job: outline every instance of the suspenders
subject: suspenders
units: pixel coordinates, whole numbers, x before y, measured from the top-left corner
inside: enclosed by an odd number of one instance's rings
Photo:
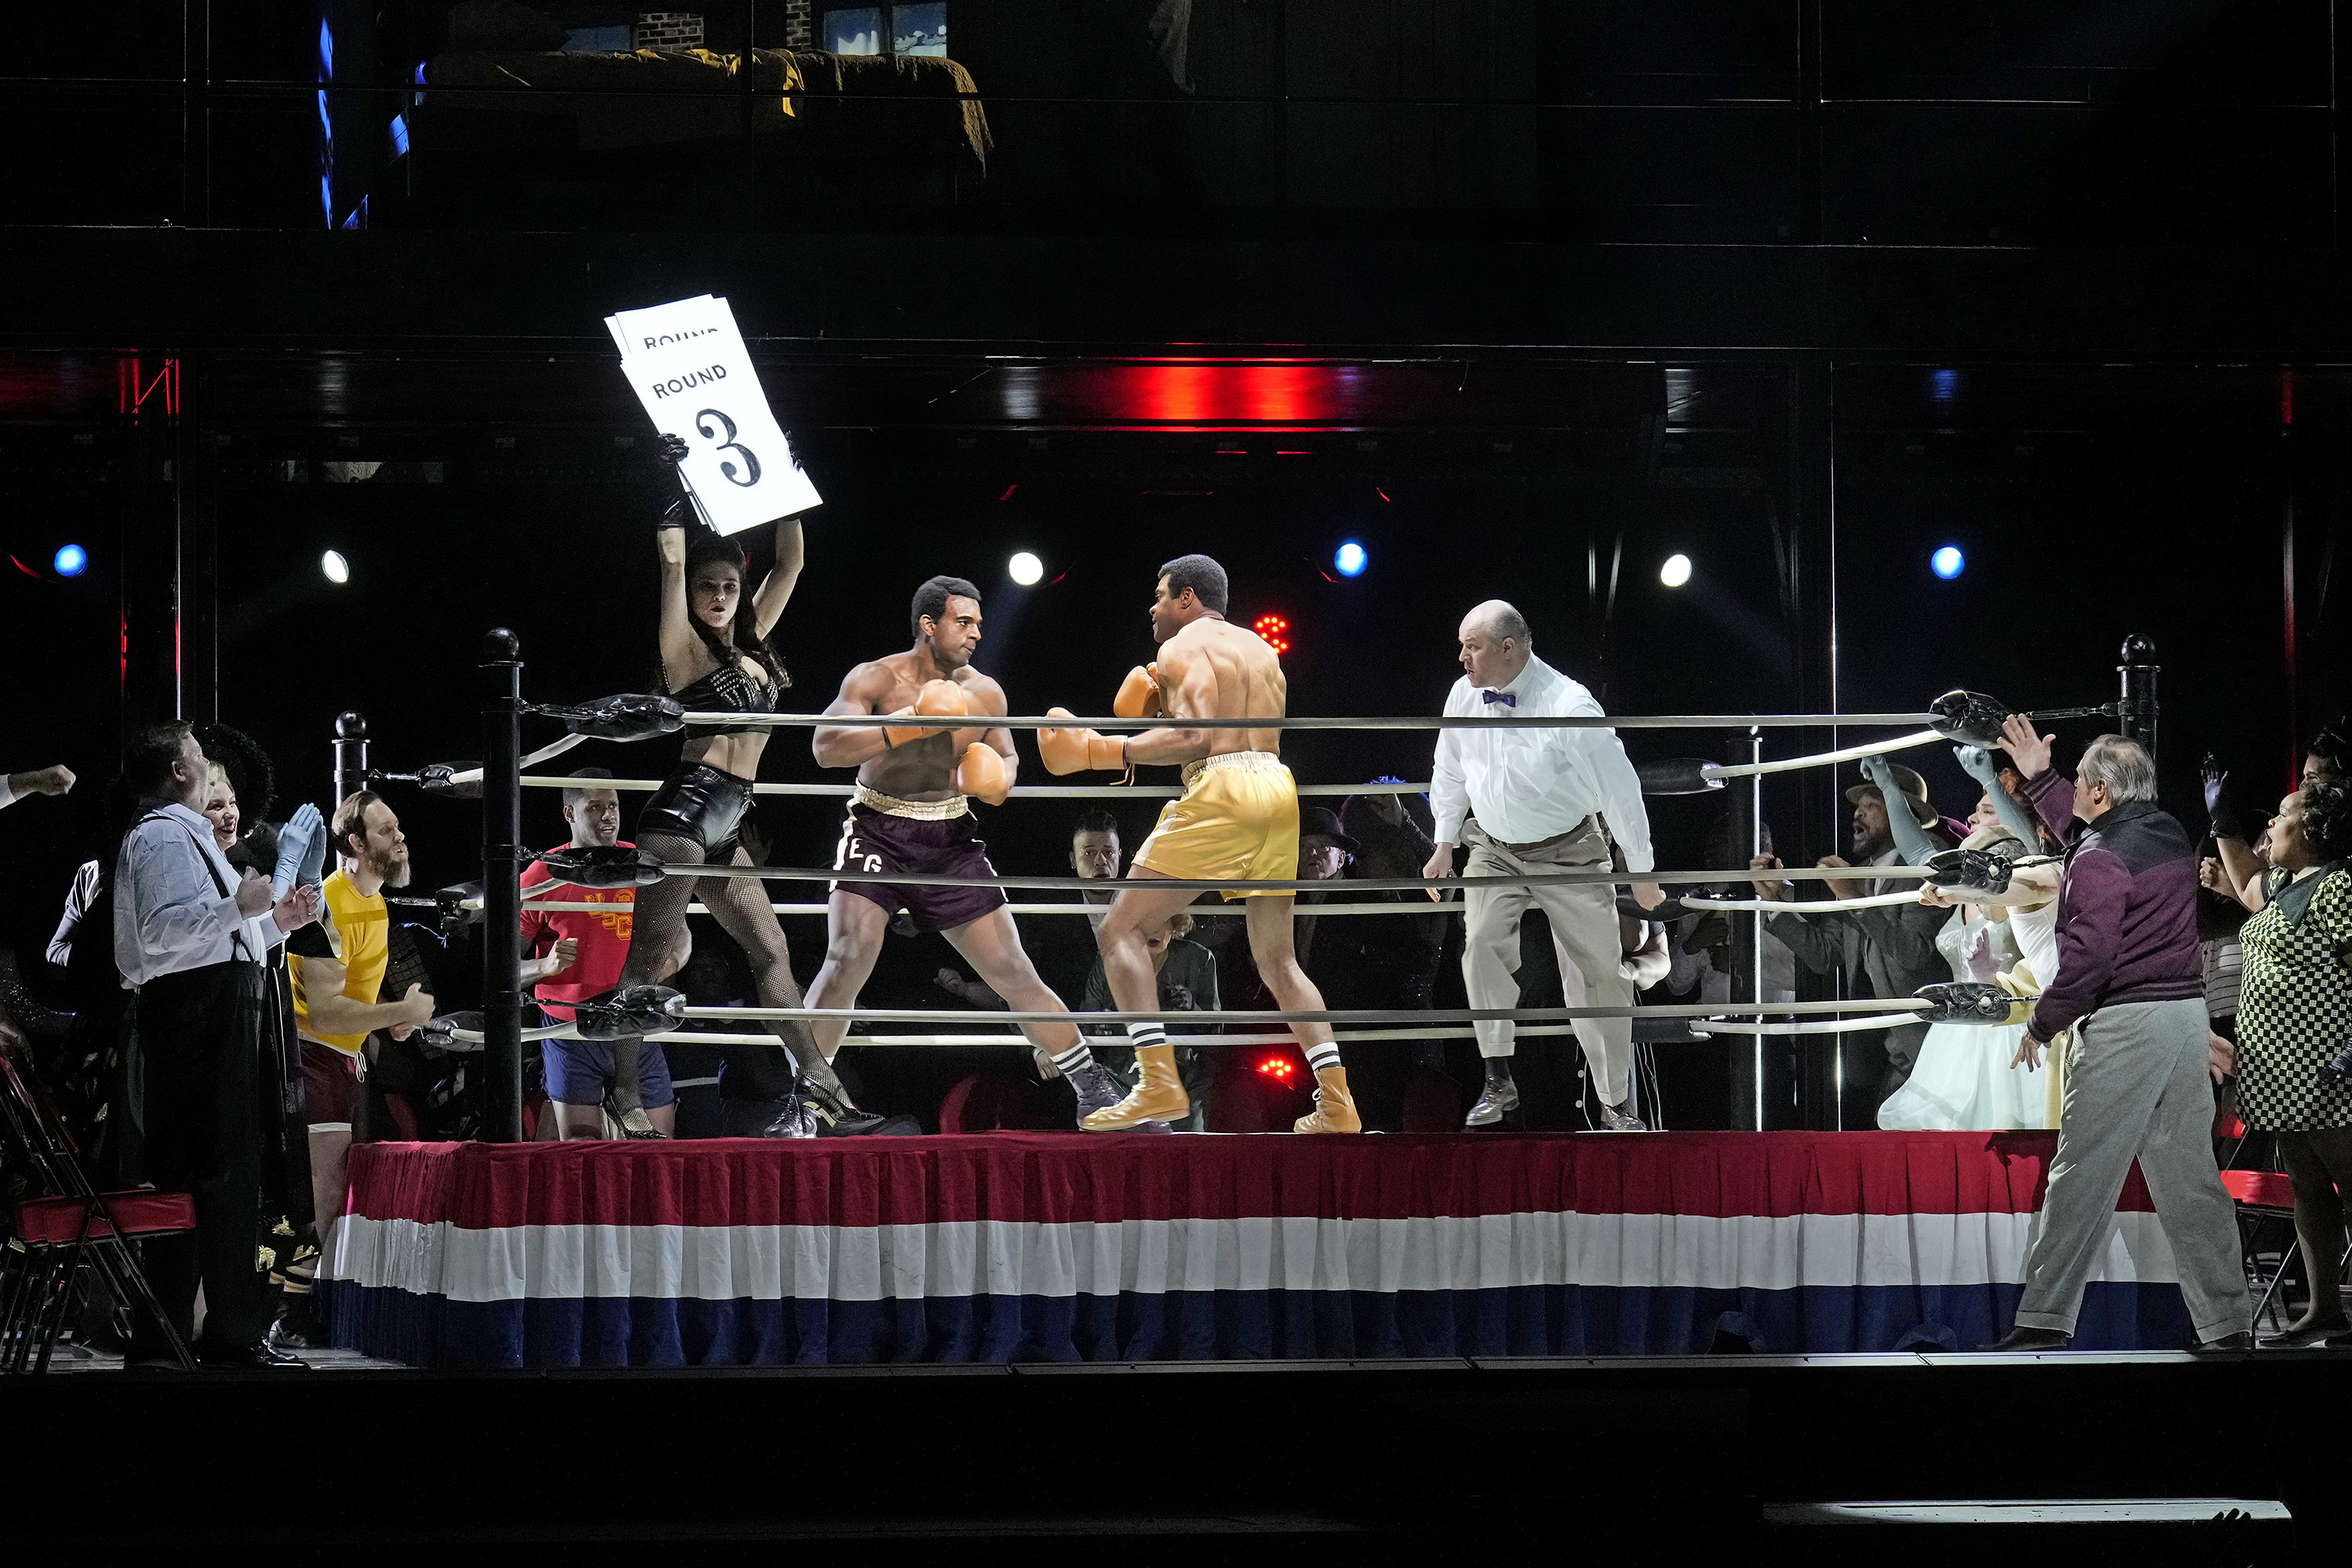
[[[185,835],[218,893],[226,899],[232,896],[211,856],[205,853],[205,847],[190,828],[162,812],[155,812],[140,818],[133,828],[152,821],[173,822]],[[244,957],[250,962],[259,962],[259,955],[251,952],[245,927],[245,917],[239,912],[236,925],[231,933],[234,952],[244,948]]]

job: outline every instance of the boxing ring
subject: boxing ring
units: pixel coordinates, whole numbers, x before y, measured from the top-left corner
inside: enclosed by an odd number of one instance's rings
[[[319,1280],[336,1344],[429,1368],[1689,1354],[1727,1345],[1776,1352],[1968,1349],[1999,1335],[2015,1308],[2055,1133],[1772,1132],[1149,1137],[1058,1132],[873,1138],[531,1143],[520,1142],[520,1043],[528,1037],[702,1038],[677,1026],[702,1018],[1003,1026],[1069,1014],[694,1006],[662,988],[579,1005],[573,1023],[525,1031],[520,975],[520,791],[572,782],[522,772],[583,735],[635,741],[694,723],[887,724],[891,716],[686,714],[667,699],[619,698],[578,710],[526,706],[511,634],[491,634],[486,765],[444,764],[402,778],[486,800],[482,888],[444,890],[444,916],[486,924],[486,1006],[478,1030],[436,1021],[444,1040],[483,1047],[500,1143],[359,1145],[351,1153],[351,1210],[329,1241]],[[1758,757],[1743,766],[1686,762],[1644,770],[1645,792],[1675,793],[1943,740],[1979,742],[1999,703],[1954,692],[1922,713],[1583,718],[1181,721],[1190,727],[1437,729],[1455,725],[1748,730]],[[1512,1017],[1528,1033],[1564,1033],[1584,1016],[1681,1016],[1700,1033],[1744,1035],[1828,1035],[1916,1020],[2001,1023],[2016,999],[1957,982],[1904,998],[1820,1003],[1217,1015],[1227,1025],[1328,1021],[1343,1041],[1466,1037],[1475,1019]],[[2136,1172],[2123,1194],[2075,1335],[2082,1349],[2175,1346],[2189,1333],[2170,1256]],[[698,865],[674,868],[696,876],[1171,890],[1193,883]],[[590,850],[541,855],[560,884],[641,887],[672,870],[640,852]],[[1926,731],[1830,753],[1764,763],[1765,729],[1922,724]],[[1691,883],[1747,880],[1739,871],[1566,871],[1523,881]],[[1028,1047],[1017,1034],[863,1034],[850,1045]],[[2043,713],[2153,719],[2152,672],[2139,700],[2127,668],[2122,703]],[[563,718],[572,735],[525,758],[520,738],[525,712]],[[1150,787],[1022,786],[1014,796],[1166,798]],[[992,728],[1146,728],[1171,720],[990,719]],[[1357,879],[1354,889],[1464,886],[1446,878]],[[759,793],[847,795],[845,784],[758,784]],[[1301,794],[1378,793],[1408,785],[1301,785]],[[1397,913],[1412,906],[1375,902],[1318,912]],[[1216,1046],[1289,1038],[1288,1035],[1192,1037]],[[729,1045],[783,1044],[780,1037],[728,1033]],[[1872,875],[1930,879],[1927,868],[1885,866]],[[1969,869],[1946,868],[1937,884],[1966,889]]]

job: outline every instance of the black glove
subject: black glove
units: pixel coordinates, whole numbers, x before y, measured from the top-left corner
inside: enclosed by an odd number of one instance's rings
[[[674,465],[682,463],[688,455],[689,447],[683,438],[666,433],[657,437],[657,450],[663,458]]]
[[[2216,757],[2209,752],[2203,759],[2200,769],[2203,796],[2211,834],[2214,838],[2244,841],[2245,837],[2230,792],[2229,774],[2221,766]]]

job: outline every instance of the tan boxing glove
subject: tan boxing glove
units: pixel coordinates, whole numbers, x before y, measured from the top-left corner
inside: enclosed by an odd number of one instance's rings
[[[961,793],[992,805],[1003,805],[1009,795],[1011,781],[1003,757],[992,747],[982,742],[976,742],[966,747],[954,773],[954,785]]]
[[[1124,720],[1164,716],[1164,708],[1157,683],[1156,663],[1133,668],[1122,682],[1112,707],[1112,714]]]
[[[1124,740],[1085,728],[1061,729],[1040,729],[1037,733],[1040,755],[1048,772],[1059,775],[1090,770],[1127,770]],[[1048,708],[1047,717],[1068,719],[1076,718],[1066,708]]]
[[[915,703],[892,716],[962,717],[968,714],[967,698],[961,687],[950,680],[934,679],[921,687]],[[893,747],[931,736],[949,732],[954,726],[886,726],[884,731],[888,746]]]

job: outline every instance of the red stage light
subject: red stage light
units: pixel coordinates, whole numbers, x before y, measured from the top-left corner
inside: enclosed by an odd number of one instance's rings
[[[1263,1059],[1257,1064],[1256,1072],[1286,1084],[1295,1077],[1297,1069],[1297,1061],[1287,1056],[1273,1056]]]
[[[1290,651],[1291,644],[1287,637],[1289,624],[1286,618],[1278,615],[1269,614],[1259,616],[1252,625],[1252,629],[1279,656]]]

